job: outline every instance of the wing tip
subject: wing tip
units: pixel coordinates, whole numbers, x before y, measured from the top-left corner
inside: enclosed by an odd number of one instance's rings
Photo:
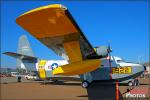
[[[54,9],[52,8],[56,9],[60,9],[67,10],[67,7],[61,4],[49,4],[51,5],[42,6],[28,11],[20,15],[16,20],[17,24],[18,23],[18,19],[20,19],[20,17],[21,17],[28,14],[38,11],[48,9]]]

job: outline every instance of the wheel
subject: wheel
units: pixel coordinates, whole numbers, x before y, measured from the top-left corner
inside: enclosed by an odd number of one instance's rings
[[[139,81],[140,80],[136,79],[134,81],[134,86],[139,86]]]
[[[52,79],[52,82],[57,83],[58,81],[59,80]]]
[[[88,81],[83,81],[82,84],[83,89],[84,88],[88,88],[90,84]]]
[[[131,81],[129,81],[128,84],[128,86],[133,86],[135,84]]]

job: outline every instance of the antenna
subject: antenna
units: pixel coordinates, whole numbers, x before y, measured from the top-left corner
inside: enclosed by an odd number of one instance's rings
[[[143,56],[139,55],[141,56],[138,56],[138,63],[141,64],[142,62],[141,63],[142,59]]]

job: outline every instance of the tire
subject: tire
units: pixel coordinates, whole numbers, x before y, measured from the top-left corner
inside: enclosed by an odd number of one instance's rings
[[[56,79],[50,79],[50,81],[54,82],[52,83],[57,83],[59,81]]]
[[[131,81],[129,81],[128,84],[128,86],[133,86],[135,84]]]
[[[83,81],[82,84],[83,89],[84,88],[88,88],[90,84],[88,81]]]

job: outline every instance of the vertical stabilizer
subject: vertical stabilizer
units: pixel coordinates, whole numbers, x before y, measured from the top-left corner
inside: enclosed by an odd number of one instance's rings
[[[34,54],[31,48],[28,40],[26,36],[27,35],[23,35],[19,38],[18,45],[17,53],[30,56],[34,56]]]
[[[31,47],[27,38],[26,35],[21,35],[23,36],[20,36],[18,43],[17,53],[20,54],[26,55],[29,56],[35,57]],[[17,67],[20,68],[24,69],[29,70],[30,67],[30,70],[33,66],[33,64],[24,62],[23,60],[17,59]]]

